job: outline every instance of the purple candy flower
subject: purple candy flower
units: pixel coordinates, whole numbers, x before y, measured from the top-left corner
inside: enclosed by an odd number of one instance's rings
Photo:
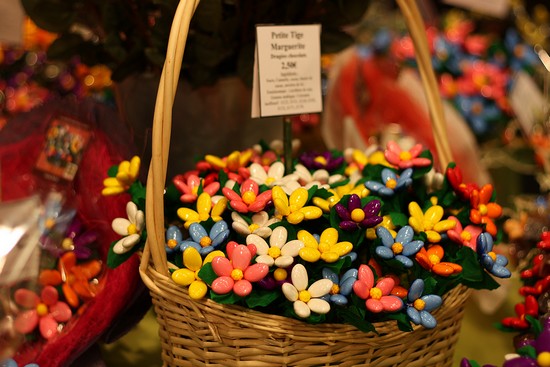
[[[352,231],[361,228],[371,228],[382,222],[383,218],[378,215],[381,209],[381,204],[379,200],[373,200],[365,204],[361,209],[361,198],[356,194],[351,194],[347,203],[347,207],[340,202],[335,205],[334,208],[336,212],[341,219],[340,228],[347,231]]]
[[[513,358],[506,361],[503,365],[503,367],[534,367],[547,366],[550,361],[550,318],[546,318],[542,324],[543,328],[539,335],[535,339],[530,342],[527,342],[526,347],[531,348],[531,353]]]
[[[336,157],[332,155],[332,153],[327,151],[322,153],[312,152],[307,152],[302,154],[299,159],[302,164],[309,169],[324,169],[330,172],[340,167],[344,161],[344,156]]]

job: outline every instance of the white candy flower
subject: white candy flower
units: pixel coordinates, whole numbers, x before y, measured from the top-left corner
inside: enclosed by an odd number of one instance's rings
[[[298,182],[298,175],[294,174],[284,175],[285,170],[284,165],[281,161],[277,161],[270,166],[267,172],[262,165],[255,163],[251,164],[249,171],[250,171],[250,178],[259,185],[265,185],[271,188],[274,186],[281,186],[287,195],[288,195],[301,186]]]
[[[310,317],[311,311],[320,314],[327,314],[330,310],[330,303],[320,298],[328,294],[334,283],[328,279],[321,279],[315,282],[308,288],[308,276],[306,268],[302,264],[298,264],[293,267],[291,275],[292,283],[283,283],[282,290],[286,298],[293,303],[294,310],[297,315],[302,318]]]
[[[124,237],[115,244],[113,250],[117,254],[124,254],[133,248],[140,241],[141,235],[145,225],[145,219],[144,212],[138,209],[136,204],[131,201],[127,203],[126,210],[128,219],[124,218],[115,218],[112,223],[112,229],[118,234]]]
[[[346,178],[342,175],[338,174],[330,175],[328,171],[324,169],[317,170],[312,173],[304,166],[301,164],[297,164],[294,173],[299,177],[298,181],[301,185],[307,189],[311,188],[313,186],[317,186],[318,188],[322,188],[329,189],[331,184],[344,180]]]
[[[238,233],[244,236],[255,234],[263,238],[266,238],[270,236],[272,232],[270,225],[279,221],[279,219],[274,217],[270,219],[266,211],[262,211],[257,213],[252,216],[252,224],[248,224],[248,223],[240,214],[235,211],[231,212],[232,224],[232,228]]]
[[[300,240],[294,240],[287,242],[287,231],[285,227],[279,226],[274,229],[269,240],[270,240],[269,246],[264,239],[254,233],[247,236],[246,241],[247,245],[252,244],[256,245],[258,257],[256,259],[256,263],[263,263],[271,267],[271,266],[275,265],[280,268],[286,268],[294,262],[294,258],[299,254],[300,249],[304,247],[304,243]]]

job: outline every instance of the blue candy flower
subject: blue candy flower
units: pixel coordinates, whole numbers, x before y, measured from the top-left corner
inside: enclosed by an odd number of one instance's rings
[[[432,316],[430,312],[439,307],[442,303],[442,297],[435,295],[422,295],[424,291],[424,281],[421,279],[416,279],[411,285],[407,297],[406,311],[408,316],[413,323],[424,326],[425,328],[432,329],[437,325],[436,319]]]
[[[165,248],[167,255],[171,255],[175,253],[179,250],[179,246],[183,240],[183,236],[180,229],[176,226],[172,225],[167,228],[165,235],[166,239]]]
[[[477,241],[477,245],[476,249],[479,257],[480,263],[493,275],[500,278],[508,278],[511,276],[511,272],[505,266],[507,265],[508,261],[506,257],[502,255],[496,253],[492,251],[493,247],[493,239],[490,233],[484,232],[478,236]]]
[[[414,229],[408,225],[401,228],[398,232],[394,241],[390,232],[384,227],[380,227],[376,228],[377,237],[380,238],[382,242],[382,246],[376,247],[375,252],[380,257],[387,260],[394,258],[402,263],[406,267],[413,267],[413,262],[409,257],[414,255],[424,246],[424,242],[419,240],[412,240],[414,233]]]
[[[211,252],[228,238],[230,232],[227,223],[222,220],[214,224],[209,233],[206,230],[200,223],[192,223],[189,227],[190,239],[182,241],[178,249],[183,252],[188,247],[194,247],[203,257]]]
[[[412,184],[412,178],[413,170],[412,168],[408,168],[403,171],[399,177],[397,175],[394,171],[388,168],[384,168],[381,173],[381,178],[382,182],[372,181],[370,180],[365,182],[365,186],[373,192],[377,193],[379,195],[388,197],[394,195],[394,193]]]
[[[333,282],[333,286],[330,291],[327,295],[323,297],[326,301],[329,301],[335,304],[340,306],[348,304],[348,297],[351,293],[353,289],[353,285],[357,279],[358,272],[357,269],[350,269],[344,273],[341,279],[339,279],[338,275],[331,270],[327,268],[323,268],[322,273],[323,278],[331,280]]]

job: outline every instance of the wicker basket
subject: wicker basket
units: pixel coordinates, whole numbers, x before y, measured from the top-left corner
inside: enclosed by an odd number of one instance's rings
[[[466,287],[458,286],[445,295],[443,305],[433,315],[440,321],[434,330],[417,327],[410,333],[400,331],[395,322],[376,323],[377,333],[365,333],[347,324],[329,324],[311,325],[301,321],[274,315],[265,314],[238,306],[218,304],[210,299],[192,300],[186,290],[174,283],[169,275],[164,243],[165,226],[163,197],[168,159],[172,107],[190,21],[198,0],[180,0],[171,31],[166,60],[160,82],[154,115],[152,157],[147,183],[146,204],[146,220],[148,240],[141,258],[140,273],[151,294],[160,329],[163,363],[170,366],[234,366],[265,367],[296,366],[406,366],[410,367],[451,366],[466,301],[470,292]],[[429,105],[439,164],[444,168],[451,159],[450,151],[444,127],[442,107],[430,61],[424,27],[414,0],[397,0],[416,48],[419,68]]]

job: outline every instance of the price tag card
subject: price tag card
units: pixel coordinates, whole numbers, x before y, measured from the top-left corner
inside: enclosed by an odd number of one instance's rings
[[[508,98],[514,113],[525,135],[530,136],[536,124],[542,122],[545,116],[545,110],[546,102],[542,93],[533,79],[526,72],[519,72],[515,77]]]
[[[23,42],[23,25],[25,13],[19,0],[2,0],[0,3],[0,43],[5,42],[9,44],[21,45]]]
[[[320,25],[291,25],[289,26],[260,26],[256,28],[257,35],[252,98],[252,117],[262,117],[322,112],[320,35],[321,31]]]
[[[510,9],[510,0],[481,0],[483,1],[475,0],[444,0],[443,2],[451,5],[460,7],[476,12],[486,15],[494,17],[503,19],[507,17],[509,13]]]

